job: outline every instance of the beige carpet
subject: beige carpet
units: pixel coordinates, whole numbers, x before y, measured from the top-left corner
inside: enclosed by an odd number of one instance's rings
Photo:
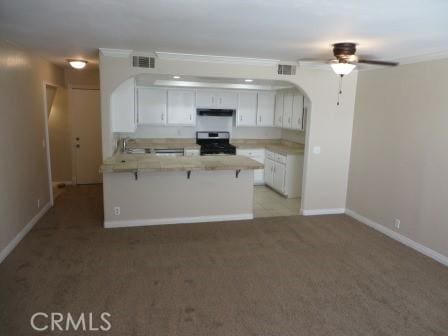
[[[397,335],[409,336],[448,335],[448,268],[443,266],[343,215],[312,217],[278,217],[236,222],[176,225],[106,230],[102,228],[101,188],[89,187],[68,188],[58,199],[55,208],[48,213],[0,266],[0,335],[144,335],[233,336],[246,335],[273,336],[322,335],[339,336]],[[78,332],[32,333],[29,323],[30,316],[37,311],[48,312],[69,312],[75,315],[81,312],[111,312],[112,331],[87,333]]]

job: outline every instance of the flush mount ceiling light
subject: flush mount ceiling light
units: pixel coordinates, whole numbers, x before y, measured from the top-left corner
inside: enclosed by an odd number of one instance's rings
[[[333,70],[336,74],[341,76],[348,75],[351,71],[355,69],[356,65],[355,64],[347,63],[343,63],[337,62],[339,63],[332,63],[331,66]]]
[[[82,60],[68,60],[68,62],[72,68],[77,69],[79,70],[84,68],[87,64],[89,62]]]
[[[245,82],[253,82],[253,79],[245,79]]]
[[[175,79],[180,79],[180,76],[176,75],[172,77]]]

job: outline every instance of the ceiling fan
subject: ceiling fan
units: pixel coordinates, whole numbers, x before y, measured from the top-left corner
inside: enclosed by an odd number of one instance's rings
[[[331,66],[336,74],[343,76],[348,74],[355,68],[357,64],[367,64],[383,66],[396,66],[400,63],[396,62],[375,60],[360,58],[356,55],[356,43],[350,42],[342,42],[333,44],[333,52],[335,59],[328,62]]]

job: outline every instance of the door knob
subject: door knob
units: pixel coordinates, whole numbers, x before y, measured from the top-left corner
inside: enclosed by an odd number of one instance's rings
[[[76,148],[80,148],[80,145],[78,144],[76,144]]]
[[[76,137],[76,141],[79,141],[81,139],[78,137]]]

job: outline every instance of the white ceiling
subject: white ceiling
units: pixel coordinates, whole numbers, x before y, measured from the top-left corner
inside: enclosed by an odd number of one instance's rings
[[[66,58],[84,57],[90,60],[97,60],[98,48],[130,49],[140,51],[161,51],[231,56],[269,58],[293,61],[303,58],[318,57],[331,58],[331,52],[329,44],[340,41],[353,41],[359,43],[358,54],[389,60],[402,59],[448,51],[448,0],[381,0],[371,1],[349,0],[340,1],[322,0],[121,0],[0,0],[0,37],[37,51],[48,59],[62,64]]]

